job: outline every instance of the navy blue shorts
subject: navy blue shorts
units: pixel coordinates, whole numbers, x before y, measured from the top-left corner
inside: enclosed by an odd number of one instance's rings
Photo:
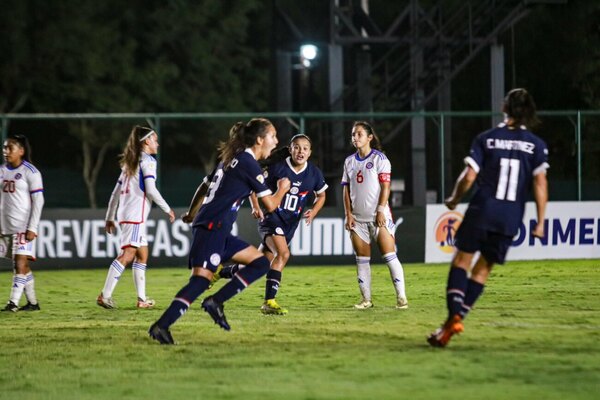
[[[269,215],[259,223],[258,231],[261,237],[263,246],[268,247],[265,242],[267,237],[274,235],[280,236],[284,236],[288,245],[291,241],[298,225],[299,224],[295,224],[291,227],[286,224],[279,218]]]
[[[193,237],[188,262],[188,268],[201,267],[209,269],[214,273],[217,269],[218,265],[230,259],[238,252],[250,246],[249,244],[239,238],[224,230],[209,230],[203,226],[193,227]]]
[[[466,217],[461,224],[455,236],[455,245],[457,249],[466,253],[474,253],[478,250],[488,262],[498,264],[504,264],[507,252],[512,243],[513,237],[479,228],[470,223]]]

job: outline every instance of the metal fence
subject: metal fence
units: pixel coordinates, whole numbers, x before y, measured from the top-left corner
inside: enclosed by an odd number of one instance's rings
[[[463,160],[475,135],[489,128],[493,119],[500,114],[488,112],[387,112],[383,113],[128,113],[94,114],[0,114],[2,140],[12,133],[26,134],[32,143],[34,162],[44,175],[47,207],[89,207],[94,200],[98,207],[104,207],[118,175],[117,158],[133,125],[138,124],[151,125],[159,134],[159,188],[171,206],[186,206],[196,187],[215,162],[217,142],[226,139],[229,128],[234,122],[260,116],[271,119],[277,128],[281,146],[297,131],[307,133],[313,140],[312,161],[321,167],[330,186],[337,189],[341,176],[343,159],[353,151],[350,141],[351,124],[356,120],[367,120],[373,125],[384,144],[384,149],[392,163],[393,178],[402,183],[395,195],[396,206],[409,205],[412,200],[401,191],[411,192],[411,141],[410,118],[422,118],[425,122],[425,178],[428,202],[439,202],[450,193],[455,178],[463,167]],[[550,196],[552,200],[600,200],[600,135],[597,128],[600,124],[600,111],[545,111],[539,113],[542,124],[536,131],[548,144],[550,152]],[[332,190],[327,204],[340,204],[339,191]],[[98,176],[92,182],[96,193],[90,196],[90,176],[93,172]]]

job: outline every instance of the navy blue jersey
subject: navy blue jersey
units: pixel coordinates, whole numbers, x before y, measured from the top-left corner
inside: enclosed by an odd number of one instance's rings
[[[265,184],[263,173],[251,150],[247,149],[235,155],[228,169],[224,169],[222,161],[210,175],[205,178],[205,182],[210,181],[209,188],[203,203],[193,222],[193,227],[202,226],[209,229],[225,229],[229,233],[236,219],[238,211],[244,199],[248,197],[251,192],[255,192],[259,198],[273,193]]]
[[[470,202],[466,217],[473,218],[477,225],[486,230],[510,236],[516,235],[523,217],[525,205],[531,191],[533,178],[537,173],[544,173],[548,166],[548,150],[544,141],[523,127],[511,129],[503,123],[496,127],[477,136],[472,144],[469,156],[465,158],[465,163],[472,167],[478,174],[477,179],[477,188]]]
[[[285,230],[284,234],[293,233],[302,217],[306,204],[310,196],[314,193],[319,194],[325,191],[328,186],[325,181],[322,173],[319,168],[308,161],[300,172],[295,171],[291,163],[291,156],[284,160],[269,166],[266,172],[266,184],[272,192],[277,189],[277,181],[282,178],[289,178],[291,185],[290,189],[286,194],[278,208],[271,213],[266,215],[262,223],[275,224]]]

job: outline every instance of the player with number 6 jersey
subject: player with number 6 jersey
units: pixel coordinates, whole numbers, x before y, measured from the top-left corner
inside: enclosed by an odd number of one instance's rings
[[[408,303],[406,298],[403,268],[397,256],[394,236],[395,226],[388,203],[391,179],[391,164],[381,149],[380,141],[371,125],[364,121],[356,121],[353,126],[352,133],[352,144],[358,151],[345,159],[342,179],[344,207],[346,219],[345,227],[349,231],[356,257],[358,281],[362,299],[354,308],[363,310],[373,307],[371,296],[371,271],[370,264],[371,250],[370,245],[372,239],[378,243],[382,255],[388,266],[397,297],[396,308],[401,309],[408,309]]]
[[[469,155],[465,159],[466,167],[458,178],[451,196],[444,202],[450,210],[455,209],[460,200],[477,181],[477,187],[455,237],[456,252],[453,258],[448,276],[446,291],[447,318],[441,327],[428,336],[428,343],[434,347],[445,347],[453,335],[463,332],[463,321],[483,292],[484,286],[495,264],[503,264],[508,250],[523,218],[525,205],[532,191],[537,210],[537,223],[531,234],[536,237],[544,237],[545,211],[548,197],[546,171],[549,166],[547,146],[543,140],[531,132],[528,128],[537,125],[536,107],[532,97],[524,88],[510,90],[504,99],[503,110],[506,116],[505,121],[497,127],[480,134],[473,141]]]
[[[5,162],[0,168],[0,182],[2,189],[0,193],[0,256],[13,259],[14,271],[10,299],[2,311],[35,311],[40,309],[35,292],[34,278],[29,265],[29,260],[35,261],[35,242],[44,202],[42,177],[40,172],[31,162],[31,149],[27,138],[22,135],[14,135],[6,140],[3,145],[3,154]],[[25,291],[27,304],[19,308],[19,300]]]

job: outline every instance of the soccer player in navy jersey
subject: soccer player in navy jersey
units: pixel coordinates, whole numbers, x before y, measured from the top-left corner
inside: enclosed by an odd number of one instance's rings
[[[279,305],[275,299],[278,292],[282,277],[282,271],[289,259],[290,255],[289,245],[302,217],[308,226],[324,205],[326,198],[325,192],[328,187],[319,168],[308,161],[312,148],[312,142],[306,134],[298,134],[292,137],[289,147],[282,148],[275,152],[264,162],[267,186],[272,190],[276,189],[278,179],[287,178],[291,181],[291,189],[285,196],[282,202],[274,211],[264,214],[256,200],[256,196],[252,196],[253,215],[259,220],[259,230],[262,240],[260,248],[272,264],[266,277],[265,300],[260,310],[264,314],[285,315],[289,311]],[[224,268],[215,277],[224,277],[231,278],[240,270],[240,265],[236,264]],[[313,193],[316,197],[312,208],[305,210],[306,203]]]
[[[275,194],[266,186],[262,170],[257,160],[267,158],[278,142],[275,128],[269,120],[262,118],[255,118],[246,123],[238,122],[231,128],[228,141],[219,145],[219,163],[213,172],[205,179],[196,192],[188,211],[183,218],[186,222],[191,215],[195,215],[193,222],[193,238],[188,263],[193,273],[188,283],[176,295],[172,303],[158,320],[149,329],[149,336],[162,344],[175,344],[168,328],[186,312],[195,299],[207,289],[219,264],[229,260],[247,265],[236,276],[215,294],[204,299],[201,306],[221,328],[231,330],[223,311],[223,303],[243,290],[250,284],[267,273],[270,265],[269,261],[258,249],[230,233],[242,202],[253,191],[262,202],[268,212],[275,210],[291,186],[288,178],[280,179],[277,183],[277,190]]]
[[[482,133],[473,140],[469,156],[465,158],[466,167],[457,180],[452,194],[444,203],[452,211],[476,181],[477,186],[463,220],[456,234],[455,243],[457,250],[452,261],[447,284],[447,298],[448,317],[445,323],[426,338],[432,347],[445,347],[453,335],[464,331],[463,320],[481,295],[494,263],[503,264],[509,247],[518,231],[524,214],[525,204],[532,189],[537,211],[537,223],[532,233],[535,237],[543,237],[545,212],[548,197],[546,171],[548,167],[548,150],[545,142],[527,129],[537,124],[536,107],[532,96],[524,89],[519,88],[509,91],[504,100],[505,121],[497,127]],[[472,268],[474,255],[478,250],[480,254]]]

